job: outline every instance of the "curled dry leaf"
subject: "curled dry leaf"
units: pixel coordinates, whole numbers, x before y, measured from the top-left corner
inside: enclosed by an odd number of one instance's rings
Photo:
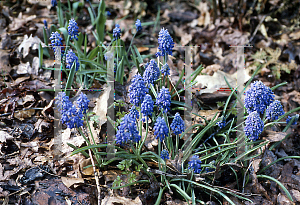
[[[73,186],[75,188],[80,185],[84,184],[84,179],[82,178],[73,178],[65,177],[61,177],[63,184],[69,188]]]
[[[24,59],[29,53],[29,48],[33,49],[34,50],[38,49],[40,43],[43,45],[41,46],[45,46],[45,45],[39,38],[35,36],[36,37],[32,37],[32,33],[28,39],[28,36],[26,35],[25,34],[24,39],[23,41],[18,48],[19,55],[22,55]],[[22,51],[23,49],[23,53]]]

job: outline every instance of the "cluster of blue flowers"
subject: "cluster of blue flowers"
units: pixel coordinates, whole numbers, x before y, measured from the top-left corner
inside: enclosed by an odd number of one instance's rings
[[[188,169],[192,170],[195,172],[193,173],[199,174],[201,171],[201,160],[200,160],[198,155],[193,155],[189,161],[188,164]]]
[[[253,141],[257,140],[259,136],[262,132],[264,128],[264,124],[259,115],[257,111],[253,111],[255,112],[252,112],[248,115],[246,121],[245,119],[245,124],[244,131],[246,136],[248,136],[249,140],[253,140]]]
[[[284,109],[283,111],[283,106],[281,104],[278,100],[276,100],[273,102],[267,107],[266,112],[266,119],[273,121],[279,119],[277,118],[285,114]]]
[[[57,0],[51,0],[51,5],[52,7],[56,7],[57,5]]]
[[[254,111],[256,111],[260,114],[263,114],[268,105],[270,105],[274,100],[274,94],[272,90],[268,87],[264,85],[261,81],[257,81],[253,83],[252,83],[250,89],[246,91],[245,95],[245,109],[246,107],[248,113],[250,113]]]
[[[141,105],[141,112],[144,116],[149,117],[153,116],[152,115],[153,110],[154,106],[154,103],[151,96],[148,94],[147,93]]]
[[[141,137],[138,133],[138,132],[135,119],[130,116],[132,115],[126,114],[122,119],[122,121],[118,127],[118,130],[116,136],[116,144],[122,145],[131,141],[131,142],[135,143],[140,141]]]
[[[55,99],[55,104],[58,104],[58,109],[61,113],[61,121],[62,123],[67,125],[67,127],[71,129],[73,128],[77,128],[83,126],[83,118],[88,109],[88,105],[89,101],[86,95],[82,93],[81,94],[77,100],[76,103],[78,106],[78,108],[70,101],[68,96],[63,92],[60,92],[56,98]]]
[[[170,69],[167,63],[166,64],[162,66],[161,73],[165,75],[163,76],[167,76],[170,75]]]
[[[129,113],[130,117],[132,117],[134,119],[138,119],[139,117],[139,113],[135,106],[132,106]]]
[[[140,74],[136,74],[131,81],[131,86],[130,84],[129,91],[130,103],[131,103],[136,106],[139,106],[141,102],[142,103],[145,96],[148,92],[148,88],[147,88],[143,79],[141,75]]]
[[[74,53],[72,49],[69,49],[66,56],[66,68],[71,69],[74,62],[75,62],[76,70],[77,72],[80,66],[78,59],[78,58],[75,53]]]
[[[79,28],[75,20],[73,18],[69,20],[68,33],[70,36],[71,41],[72,39],[76,39],[78,42],[78,35],[79,37],[78,30]]]
[[[51,43],[51,47],[52,45],[53,50],[55,53],[55,48],[54,46],[62,46],[62,39],[59,33],[56,31],[57,32],[52,32],[50,37]]]
[[[43,20],[45,30],[46,28],[47,30],[48,26],[47,21],[45,20]]]
[[[159,33],[158,43],[159,45],[158,50],[159,48],[160,52],[157,52],[156,55],[157,57],[160,56],[172,55],[172,51],[174,46],[174,43],[172,38],[169,33],[167,29],[162,28],[160,32]]]
[[[185,128],[184,122],[181,117],[179,113],[177,112],[175,115],[175,116],[170,126],[171,129],[175,135],[182,134],[180,133],[184,132]]]
[[[150,62],[146,64],[147,66],[143,75],[143,78],[145,82],[148,86],[149,88],[150,84],[152,84],[159,78],[160,72],[159,68],[155,60],[151,59],[153,60],[150,60]]]
[[[169,159],[169,152],[168,151],[164,149],[164,150],[161,151],[161,155],[160,155],[163,160]]]
[[[299,118],[299,115],[297,114],[294,121],[291,125],[296,125]],[[287,125],[292,119],[291,115],[290,117],[289,115],[286,120]]]
[[[141,22],[138,18],[135,23],[136,28],[137,32],[137,33],[141,31],[142,31],[142,27]]]
[[[116,39],[120,39],[121,33],[120,25],[118,24],[116,24],[114,29],[113,30],[113,41],[118,40]]]
[[[161,141],[165,140],[163,139],[168,136],[169,132],[168,126],[167,125],[164,119],[160,117],[159,116],[156,120],[156,122],[153,129],[154,129],[154,135],[156,135],[156,139],[158,139],[158,137]]]
[[[158,94],[156,101],[157,106],[158,104],[159,109],[163,109],[163,112],[166,113],[168,113],[166,112],[170,109],[171,101],[171,96],[169,90],[163,86],[159,93]]]
[[[222,120],[216,123],[219,127],[221,130],[226,124],[226,120],[223,116],[222,119]]]

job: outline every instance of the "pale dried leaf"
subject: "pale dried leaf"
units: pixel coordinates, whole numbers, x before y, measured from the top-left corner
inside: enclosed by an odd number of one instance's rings
[[[101,205],[116,205],[114,204],[123,205],[142,205],[142,203],[139,197],[138,197],[134,200],[128,198],[117,196],[107,196],[101,201]]]
[[[3,143],[7,141],[8,140],[12,140],[13,138],[13,136],[4,131],[0,131],[0,142]]]
[[[21,110],[17,112],[14,113],[14,117],[22,121],[26,118],[30,118],[31,117],[35,114],[35,110],[34,109],[31,109],[27,110]]]
[[[69,188],[75,185],[85,184],[84,183],[84,179],[82,178],[73,178],[65,177],[61,177],[63,184]]]
[[[23,55],[23,59],[24,58],[29,54],[29,48],[33,49],[34,50],[38,49],[40,43],[43,45],[41,46],[45,46],[45,45],[37,36],[33,37],[32,38],[32,33],[28,39],[28,36],[26,35],[25,34],[24,39],[23,41],[18,48],[18,52]],[[23,48],[23,53],[21,53],[22,51]]]

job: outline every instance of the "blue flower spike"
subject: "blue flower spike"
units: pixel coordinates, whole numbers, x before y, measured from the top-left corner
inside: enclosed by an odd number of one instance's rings
[[[272,90],[268,87],[264,85],[261,81],[256,81],[253,83],[251,83],[251,85],[250,89],[247,90],[245,94],[245,109],[246,107],[248,113],[250,113],[254,111],[256,111],[260,114],[263,114],[265,110],[274,100],[274,94]]]
[[[299,118],[299,114],[297,114],[294,121],[291,125],[296,125]],[[286,124],[288,124],[292,119],[291,115],[290,117],[289,115],[286,120]]]
[[[246,120],[245,121],[245,125],[244,130],[245,134],[249,139],[250,140],[256,141],[259,137],[259,135],[263,132],[264,126],[264,124],[262,120],[256,110],[248,115]]]
[[[156,135],[156,139],[158,139],[158,137],[161,141],[165,140],[163,139],[168,136],[169,132],[168,126],[167,125],[164,119],[160,117],[159,116],[156,120],[156,122],[153,129],[154,129],[154,135]]]
[[[162,66],[161,73],[165,75],[163,76],[167,76],[170,75],[170,69],[167,63],[166,64]]]
[[[88,105],[90,101],[87,97],[86,94],[82,93],[80,93],[80,95],[76,102],[78,106],[78,108],[83,112],[81,113],[86,114],[88,110]]]
[[[132,106],[129,113],[130,116],[135,119],[139,119],[139,113],[135,106]]]
[[[79,28],[75,20],[73,19],[75,18],[73,18],[69,20],[68,33],[70,35],[70,39],[73,40],[74,38],[77,42],[78,40],[78,35],[79,37],[78,30]]]
[[[163,86],[161,90],[160,91],[157,96],[156,103],[158,105],[159,109],[163,109],[163,112],[166,113],[167,113],[170,108],[171,104],[171,96],[169,90]]]
[[[140,106],[140,103],[142,103],[146,94],[148,93],[148,88],[147,88],[143,79],[141,75],[140,74],[136,74],[131,81],[131,85],[129,87],[129,93],[130,103],[131,103],[136,106]]]
[[[149,60],[151,61],[145,65],[147,66],[143,75],[143,78],[148,87],[149,87],[151,83],[153,85],[155,81],[159,78],[160,72],[159,68],[155,60],[151,59],[153,60]]]
[[[161,155],[160,155],[163,160],[169,159],[169,152],[168,151],[164,149],[164,150],[161,151]]]
[[[182,134],[180,133],[184,132],[185,126],[184,127],[184,122],[181,117],[179,113],[177,112],[175,115],[175,116],[170,126],[171,129],[175,135]]]
[[[54,53],[55,52],[55,48],[54,46],[62,46],[62,39],[59,33],[56,31],[57,32],[52,32],[50,38],[49,38],[51,41],[51,45],[53,49]]]
[[[76,70],[77,72],[80,66],[78,59],[78,58],[74,52],[71,50],[73,49],[69,49],[66,56],[66,68],[71,69],[74,62],[75,61]]]
[[[116,24],[114,29],[113,30],[113,41],[120,39],[121,33],[120,25],[118,24]]]
[[[154,107],[154,103],[151,96],[149,94],[145,94],[147,95],[145,96],[143,101],[141,105],[141,112],[146,118],[147,116],[147,119],[152,116],[153,109]]]
[[[46,28],[47,30],[48,26],[47,21],[45,20],[43,20],[45,30]]]
[[[281,104],[278,100],[276,100],[273,102],[267,107],[266,112],[266,119],[267,119],[271,121],[277,120],[278,118],[279,117],[285,114],[285,113]]]
[[[122,121],[119,126],[118,129],[116,136],[116,144],[123,145],[129,142],[131,142],[136,143],[140,141],[141,137],[138,132],[136,124],[136,120],[129,115],[127,113],[122,119]]]
[[[51,3],[52,7],[56,7],[57,5],[57,0],[51,0]]]
[[[55,96],[55,104],[58,104],[58,109],[61,113],[61,121],[62,123],[67,125],[67,127],[71,129],[73,128],[77,128],[83,126],[83,111],[81,108],[77,109],[76,108],[74,104],[70,101],[68,96],[63,92],[60,92],[56,98]]]
[[[161,51],[159,52],[157,52],[156,55],[157,57],[160,56],[172,55],[172,51],[174,46],[174,43],[172,38],[169,33],[167,29],[162,28],[160,32],[159,33],[158,41],[159,47],[157,48]]]
[[[142,31],[142,27],[141,22],[138,18],[135,23],[136,28],[137,32],[137,33],[141,31]]]
[[[200,174],[201,170],[201,160],[200,160],[198,155],[193,155],[189,161],[188,164],[188,169],[192,170],[195,172],[193,173]]]

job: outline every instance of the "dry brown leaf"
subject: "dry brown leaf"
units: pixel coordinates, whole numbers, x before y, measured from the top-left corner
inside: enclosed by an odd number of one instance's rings
[[[209,8],[206,2],[200,2],[198,6],[197,7],[198,9],[201,13],[200,17],[198,19],[198,26],[202,26],[207,27],[205,26],[209,25],[210,21],[210,17]]]
[[[22,55],[24,59],[29,53],[29,48],[33,49],[34,50],[38,49],[40,43],[43,45],[41,46],[45,46],[45,45],[37,36],[33,37],[32,38],[32,33],[28,39],[28,36],[26,35],[25,34],[24,39],[23,41],[18,48],[19,55],[23,54]],[[23,53],[22,51],[23,49]]]
[[[14,113],[14,117],[22,121],[26,118],[30,118],[31,117],[35,114],[35,110],[34,109],[31,109],[27,110],[21,110],[17,112]]]
[[[252,165],[255,173],[259,170],[259,166],[262,159],[255,159],[254,161],[253,159]]]
[[[12,140],[14,137],[6,132],[4,131],[0,131],[0,142],[3,143],[7,141],[5,140]]]
[[[232,87],[236,87],[237,81],[237,77],[236,73],[232,74],[229,74],[219,70],[215,71],[217,72],[214,72],[213,76],[205,75],[201,75],[197,76],[195,80],[198,82],[195,84],[195,88],[206,88],[200,90],[199,93],[212,93],[216,91],[220,88],[226,88],[228,87],[224,78],[225,76],[227,80]],[[250,78],[250,77],[245,69],[241,70],[244,74],[244,83],[248,81]]]
[[[84,179],[82,178],[73,178],[65,177],[61,177],[63,184],[69,188],[73,186],[74,186],[75,189],[76,187],[77,186],[83,184],[84,184]]]
[[[300,39],[300,30],[299,30],[295,32],[294,32],[289,35],[292,40],[296,40]]]
[[[268,135],[267,139],[271,142],[277,142],[283,140],[286,135],[286,133],[282,132],[277,132],[269,130],[266,130],[266,131]]]
[[[115,204],[122,205],[142,205],[142,203],[139,197],[138,197],[134,200],[128,198],[117,196],[107,196],[101,201],[101,205],[117,205]]]
[[[89,159],[82,159],[80,162],[80,170],[83,175],[90,176],[94,176],[94,174],[93,167],[91,166],[87,168],[83,168],[87,166],[92,165],[91,160]]]
[[[293,198],[294,199],[298,202],[300,202],[300,192],[298,190],[292,189],[290,192]]]
[[[107,182],[112,182],[116,179],[118,175],[121,175],[121,170],[118,170],[118,172],[113,170],[107,170],[109,171],[105,171],[102,173],[104,177],[106,183]]]
[[[149,50],[149,47],[138,47],[138,51],[141,53]]]

